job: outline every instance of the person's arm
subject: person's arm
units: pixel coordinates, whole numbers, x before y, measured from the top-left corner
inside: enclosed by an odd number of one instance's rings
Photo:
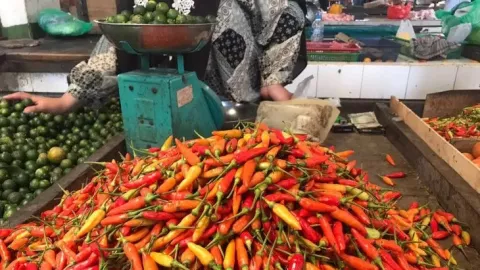
[[[67,92],[59,98],[51,98],[19,92],[3,97],[10,100],[32,99],[34,105],[25,108],[24,113],[34,113],[41,112],[59,114],[68,112],[84,105],[100,105],[106,97],[115,92],[117,83],[115,74],[116,70],[116,56],[114,47],[103,35],[92,52],[88,62],[82,62],[73,68],[69,75],[69,86]]]
[[[258,43],[263,46],[263,51],[260,62],[261,68],[261,80],[262,88],[261,92],[262,96],[270,98],[274,100],[287,100],[291,98],[291,94],[283,87],[291,82],[294,68],[297,60],[301,45],[301,38],[304,27],[305,20],[305,16],[303,11],[296,1],[289,1],[288,4],[282,7],[276,7],[278,11],[275,13],[269,12],[275,4],[271,1],[263,1],[258,5],[267,5],[259,8],[266,14],[262,14],[264,28],[261,29],[261,33],[257,38]]]

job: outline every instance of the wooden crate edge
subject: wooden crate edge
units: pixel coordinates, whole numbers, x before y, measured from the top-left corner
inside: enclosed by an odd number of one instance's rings
[[[432,150],[450,166],[475,190],[480,194],[480,168],[478,167],[468,159],[457,149],[443,138],[404,104],[395,97],[392,97],[390,101],[390,107],[395,114],[399,116],[410,129],[420,137]]]

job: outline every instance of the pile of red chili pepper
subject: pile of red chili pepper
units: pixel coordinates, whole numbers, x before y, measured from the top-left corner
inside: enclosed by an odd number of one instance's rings
[[[454,138],[480,137],[480,104],[473,106],[464,108],[460,114],[454,117],[436,118],[428,118],[424,121],[431,126],[438,133],[448,141]]]
[[[447,269],[456,262],[449,249],[441,246],[436,240],[453,237],[454,248],[462,249],[470,243],[470,237],[453,215],[439,210],[435,211],[413,202],[409,209],[401,209],[396,206],[400,193],[370,183],[368,173],[357,167],[355,160],[347,161],[353,151],[335,152],[333,147],[326,148],[315,142],[310,142],[303,136],[268,128],[262,124],[253,124],[242,129],[213,132],[213,136],[183,142],[169,138],[161,148],[149,150],[145,157],[132,157],[128,154],[119,162],[112,161],[80,191],[65,193],[59,204],[33,221],[10,229],[0,229],[0,269],[135,269],[175,268],[180,269],[286,269],[290,270],[371,269],[408,270],[413,269]]]

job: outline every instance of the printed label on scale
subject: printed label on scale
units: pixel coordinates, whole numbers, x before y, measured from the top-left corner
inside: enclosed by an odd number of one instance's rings
[[[187,104],[190,103],[193,99],[193,89],[192,85],[190,85],[178,91],[177,92],[177,102],[178,108],[182,107]]]

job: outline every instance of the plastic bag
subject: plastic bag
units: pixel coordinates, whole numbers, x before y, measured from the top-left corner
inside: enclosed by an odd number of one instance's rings
[[[406,40],[410,40],[416,38],[416,35],[414,30],[413,25],[410,20],[402,20],[400,24],[400,26],[396,34],[396,37],[402,39]]]
[[[41,28],[46,32],[51,35],[56,36],[80,36],[85,34],[89,32],[93,27],[92,23],[86,22],[81,21],[74,17],[70,14],[56,9],[45,9],[39,13],[38,19],[38,23]]]
[[[406,19],[410,17],[410,12],[412,7],[410,3],[406,5],[397,5],[389,6],[387,10],[387,18],[390,19]]]
[[[452,28],[461,24],[470,23],[472,27],[472,31],[466,40],[473,44],[480,45],[480,1],[475,1],[472,3],[467,3],[465,2],[461,3],[454,9],[450,12],[441,11],[437,11],[436,16],[442,20],[442,31],[445,36],[447,36]]]

